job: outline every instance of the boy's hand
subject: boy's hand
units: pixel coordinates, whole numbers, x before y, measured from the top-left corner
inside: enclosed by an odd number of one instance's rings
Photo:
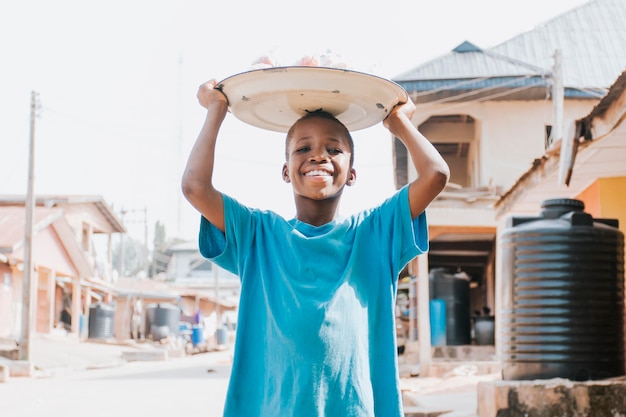
[[[217,82],[214,78],[200,85],[198,90],[197,97],[200,104],[207,109],[214,103],[223,103],[228,104],[226,96],[220,91],[216,89]]]
[[[416,111],[416,107],[412,100],[409,98],[407,102],[402,103],[398,103],[392,110],[388,116],[383,120],[383,124],[391,133],[395,133],[398,122],[406,121],[410,121]]]

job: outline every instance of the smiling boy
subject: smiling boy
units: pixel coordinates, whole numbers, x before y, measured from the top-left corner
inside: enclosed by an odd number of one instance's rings
[[[394,306],[398,274],[411,259],[429,249],[425,209],[444,187],[449,177],[448,166],[436,150],[410,121],[416,107],[411,101],[396,106],[383,122],[384,126],[404,143],[416,168],[417,178],[378,206],[343,219],[337,215],[343,188],[355,184],[356,172],[353,166],[353,140],[347,128],[331,115],[321,112],[307,114],[291,127],[286,138],[286,161],[282,169],[283,180],[292,185],[296,210],[295,218],[287,220],[272,212],[249,208],[214,188],[212,179],[217,135],[228,110],[227,100],[212,80],[199,87],[198,97],[200,104],[207,109],[206,119],[189,157],[182,181],[183,194],[201,214],[199,243],[201,254],[240,277],[241,291],[233,366],[224,411],[224,416],[353,416],[403,416],[396,355]]]

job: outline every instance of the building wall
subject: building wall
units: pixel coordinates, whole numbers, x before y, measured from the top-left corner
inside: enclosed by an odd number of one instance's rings
[[[6,264],[0,264],[0,338],[10,338],[13,332],[14,317],[13,306],[13,292],[11,284],[12,279],[10,267]]]
[[[469,123],[444,122],[442,123],[425,123],[418,128],[431,142],[438,144],[449,143],[467,143],[472,151],[476,149],[478,144],[476,138],[476,123]],[[457,184],[464,187],[471,187],[475,185],[476,180],[471,163],[466,164],[457,156],[445,155],[450,168],[450,182]],[[417,176],[412,166],[413,177]]]
[[[578,196],[577,195],[577,199],[581,201],[585,204],[585,212],[590,214],[595,218],[601,218],[601,205],[599,180],[596,180],[586,189]]]
[[[619,229],[624,233],[626,233],[626,194],[624,194],[624,190],[626,190],[626,177],[615,177],[613,178],[604,178],[599,180],[601,207],[600,217],[605,218],[614,218],[619,220]]]
[[[585,212],[589,213],[595,218],[617,219],[619,223],[619,229],[626,234],[626,194],[622,191],[626,189],[626,177],[612,177],[610,178],[601,178],[597,180],[578,196],[577,198],[585,203]]]
[[[471,138],[464,136],[455,139],[457,132],[444,123],[438,131],[423,132],[428,139],[439,141],[452,141],[467,138],[477,145],[479,151],[475,158],[478,162],[477,173],[473,186],[500,186],[504,189],[509,189],[525,171],[529,169],[535,159],[545,155],[545,146],[546,126],[553,125],[553,103],[549,100],[535,101],[497,101],[458,103],[443,105],[420,105],[419,112],[421,119],[418,124],[425,122],[430,116],[460,114],[468,115],[475,119],[476,138]],[[587,115],[598,102],[595,100],[568,100],[564,105],[564,121],[579,119]],[[415,178],[415,171],[409,165],[409,182]]]

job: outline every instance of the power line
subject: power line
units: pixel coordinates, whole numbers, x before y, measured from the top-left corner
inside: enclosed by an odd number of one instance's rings
[[[149,140],[153,144],[160,135],[163,142],[162,144],[167,144],[171,139],[171,135],[163,135],[164,128],[151,125],[151,128],[141,127],[129,127],[119,128],[122,130],[117,130],[113,128],[99,124],[93,121],[78,117],[74,115],[63,112],[47,106],[46,105],[43,109],[62,118],[85,125],[91,129],[109,135],[122,138],[138,139],[142,141]],[[156,134],[153,132],[159,132]]]

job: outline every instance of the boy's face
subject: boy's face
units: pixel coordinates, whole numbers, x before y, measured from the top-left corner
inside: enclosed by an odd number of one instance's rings
[[[351,165],[352,150],[349,141],[341,127],[335,120],[316,117],[299,121],[296,125],[292,135],[288,142],[286,151],[287,161],[283,167],[283,177],[286,182],[291,183],[297,197],[303,197],[315,200],[320,200],[340,196],[345,185],[352,185],[356,178],[356,174]]]

